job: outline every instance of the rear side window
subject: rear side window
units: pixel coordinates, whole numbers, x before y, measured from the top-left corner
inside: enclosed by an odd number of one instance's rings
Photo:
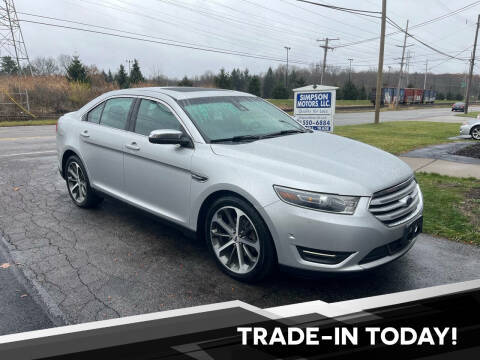
[[[100,119],[104,105],[106,104],[104,103],[102,103],[88,113],[87,117],[87,121],[93,123],[98,124],[100,123]]]
[[[115,98],[106,101],[101,118],[100,124],[110,127],[120,129],[126,129],[127,122],[130,109],[133,102],[133,98]]]
[[[154,130],[170,129],[182,131],[182,126],[171,111],[167,107],[160,103],[150,100],[142,99],[138,112],[135,127],[135,132],[147,136]]]

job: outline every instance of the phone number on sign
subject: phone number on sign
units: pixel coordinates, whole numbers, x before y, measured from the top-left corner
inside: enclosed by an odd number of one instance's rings
[[[315,120],[303,119],[305,120],[301,120],[302,125],[307,126],[329,126],[331,125],[331,121],[329,120]]]

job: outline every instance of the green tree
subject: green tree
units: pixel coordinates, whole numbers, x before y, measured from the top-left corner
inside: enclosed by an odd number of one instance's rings
[[[74,82],[79,82],[84,83],[88,82],[88,78],[87,71],[86,67],[80,61],[78,56],[74,56],[71,61],[66,67],[66,76],[69,81]]]
[[[286,89],[284,85],[278,84],[273,90],[272,95],[274,99],[288,99],[289,95],[289,93],[287,89]]]
[[[120,88],[123,89],[128,88],[129,86],[129,80],[123,64],[121,64],[119,68],[119,70],[115,77],[115,80]]]
[[[450,91],[448,91],[446,95],[446,99],[449,100],[455,100],[455,98],[454,94]]]
[[[445,100],[445,94],[441,92],[438,92],[436,95],[436,99],[439,100]]]
[[[367,94],[365,86],[363,85],[359,91],[358,94],[358,99],[361,100],[366,100],[367,98]]]
[[[343,91],[343,98],[346,100],[356,100],[358,97],[358,91],[354,83],[349,80],[346,80],[348,81],[344,84]]]
[[[17,63],[9,56],[4,56],[1,58],[0,65],[0,73],[10,75],[17,74],[19,69],[18,68]]]
[[[110,69],[109,69],[106,77],[106,81],[109,83],[113,83],[114,82],[114,78],[112,74]]]
[[[263,97],[266,98],[272,98],[273,92],[275,85],[275,80],[273,72],[273,71],[270,66],[264,78],[263,87]]]
[[[245,85],[244,80],[242,76],[242,71],[241,73],[240,69],[233,69],[231,73],[231,85],[232,89],[239,91],[243,91]]]
[[[455,100],[460,101],[461,101],[465,98],[464,97],[462,94],[458,93],[455,95]]]
[[[191,87],[193,86],[193,82],[189,79],[188,78],[187,76],[184,76],[182,80],[177,83],[178,86],[182,86]]]
[[[301,77],[299,78],[295,81],[294,86],[295,88],[302,87],[306,86],[307,85],[306,81],[304,77]]]
[[[260,84],[260,79],[258,76],[254,75],[255,76],[251,77],[248,88],[248,92],[254,95],[259,96],[261,95],[261,91],[260,87],[261,83]]]
[[[145,80],[139,66],[138,60],[136,59],[135,58],[130,72],[129,79],[130,83],[135,84],[136,84]]]
[[[231,89],[231,79],[230,75],[226,72],[224,68],[221,68],[219,74],[214,78],[215,84],[217,88],[226,89]]]

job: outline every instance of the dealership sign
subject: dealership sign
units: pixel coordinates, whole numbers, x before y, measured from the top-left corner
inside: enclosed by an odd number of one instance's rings
[[[307,128],[317,131],[333,132],[334,120],[336,96],[336,91],[337,87],[318,85],[310,85],[301,88],[293,89],[294,93],[294,116],[297,121]]]

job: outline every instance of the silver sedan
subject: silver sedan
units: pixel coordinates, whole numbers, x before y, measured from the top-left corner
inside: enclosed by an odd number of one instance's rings
[[[77,111],[63,116],[58,121],[57,136],[58,166],[72,200],[79,207],[86,208],[98,205],[106,195],[121,200],[169,221],[196,234],[205,241],[219,267],[229,275],[242,281],[257,281],[270,274],[277,264],[299,269],[334,272],[360,271],[376,267],[400,257],[411,248],[422,229],[423,198],[420,189],[409,166],[395,156],[368,145],[329,133],[315,133],[303,127],[287,114],[264,100],[249,94],[225,90],[195,88],[167,87],[130,89],[109,92],[93,100]]]
[[[460,129],[460,135],[469,136],[476,140],[480,140],[480,119],[476,118],[469,121],[464,122],[461,126]]]

